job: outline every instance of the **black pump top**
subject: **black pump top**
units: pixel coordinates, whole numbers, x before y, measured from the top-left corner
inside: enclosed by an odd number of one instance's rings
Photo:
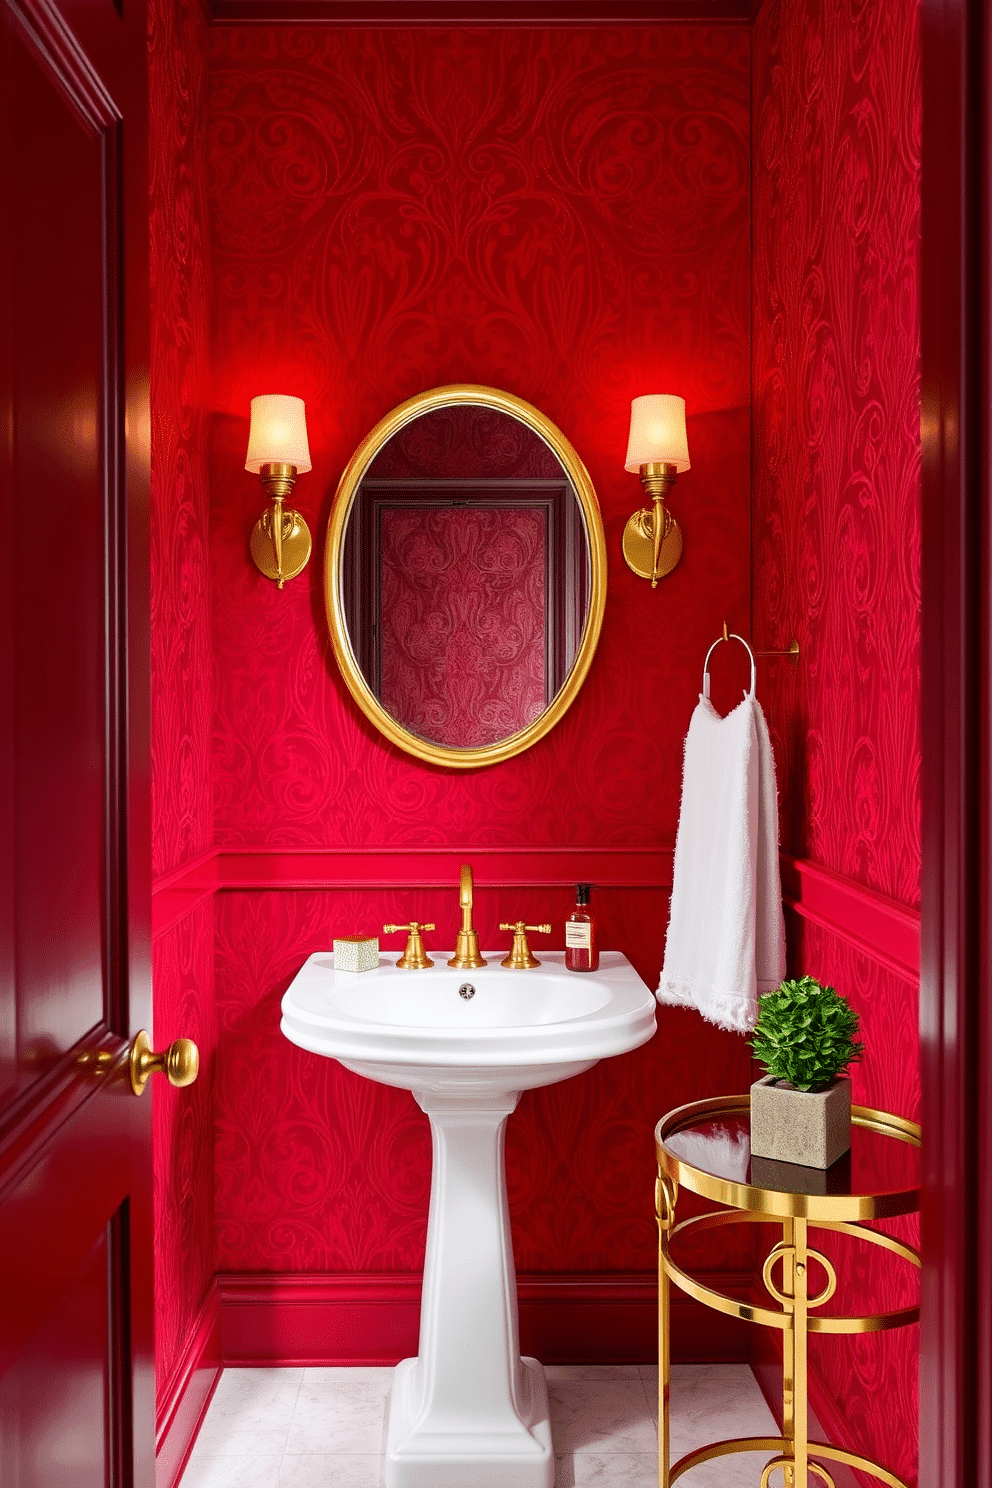
[[[590,904],[590,884],[577,884],[576,889],[576,904],[581,906]]]

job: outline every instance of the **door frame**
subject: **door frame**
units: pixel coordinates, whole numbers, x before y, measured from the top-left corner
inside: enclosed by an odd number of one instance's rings
[[[923,1155],[921,1360],[920,1367],[920,1485],[953,1488],[992,1482],[992,1099],[988,1075],[992,1065],[992,927],[989,923],[992,883],[992,602],[992,528],[989,473],[990,299],[990,0],[923,0],[922,7],[922,520],[923,856],[920,1011]]]

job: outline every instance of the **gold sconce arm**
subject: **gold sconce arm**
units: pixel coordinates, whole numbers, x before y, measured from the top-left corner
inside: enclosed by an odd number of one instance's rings
[[[299,574],[308,562],[312,549],[312,539],[307,525],[299,511],[283,508],[295,483],[297,469],[294,465],[274,462],[261,466],[259,477],[273,503],[271,509],[264,512],[257,522],[251,536],[251,554],[256,565],[265,576],[276,581],[280,590],[285,582]]]
[[[682,536],[680,527],[665,506],[665,498],[676,482],[678,468],[673,464],[659,461],[643,463],[639,468],[639,477],[653,504],[634,513],[628,521],[623,538],[623,553],[628,566],[640,577],[650,579],[652,588],[678,564],[682,551]]]

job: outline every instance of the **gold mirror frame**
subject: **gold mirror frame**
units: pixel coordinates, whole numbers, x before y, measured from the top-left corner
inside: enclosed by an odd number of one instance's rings
[[[607,570],[605,536],[598,501],[590,476],[574,448],[557,427],[535,407],[508,392],[482,385],[454,384],[423,392],[394,408],[366,436],[344,470],[337,489],[328,526],[324,572],[325,605],[334,653],[346,686],[362,711],[383,735],[406,752],[425,762],[457,769],[473,769],[503,761],[529,749],[561,720],[584,684],[598,643],[605,606]],[[402,726],[386,711],[370,689],[351,649],[342,600],[341,567],[348,521],[361,480],[383,445],[400,429],[424,413],[459,404],[478,405],[506,413],[536,432],[555,454],[566,473],[581,506],[589,547],[589,603],[579,647],[565,682],[540,716],[525,728],[492,745],[460,749],[427,741]]]

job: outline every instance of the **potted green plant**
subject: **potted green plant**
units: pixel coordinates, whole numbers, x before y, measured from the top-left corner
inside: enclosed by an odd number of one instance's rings
[[[826,1169],[850,1148],[850,1080],[844,1076],[849,1066],[860,1058],[864,1047],[857,1039],[860,1018],[845,998],[810,976],[784,981],[777,990],[762,995],[752,1041],[754,1056],[768,1073],[751,1086],[751,1155]]]

